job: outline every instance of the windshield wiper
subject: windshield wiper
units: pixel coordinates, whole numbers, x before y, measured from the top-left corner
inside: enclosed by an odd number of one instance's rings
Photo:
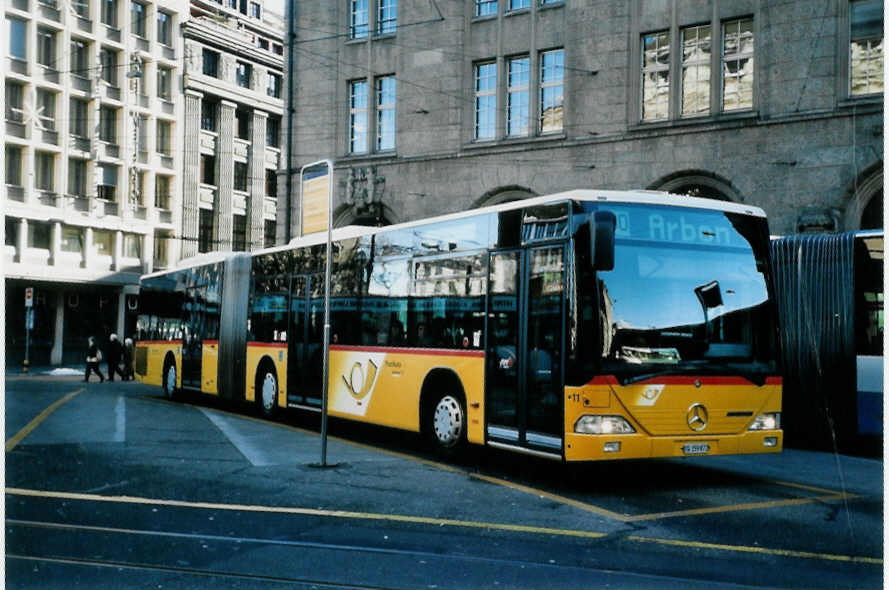
[[[709,368],[721,369],[729,375],[742,377],[757,386],[764,386],[767,376],[767,371],[756,368],[748,364],[734,365],[728,363],[718,362],[707,360],[703,366]]]

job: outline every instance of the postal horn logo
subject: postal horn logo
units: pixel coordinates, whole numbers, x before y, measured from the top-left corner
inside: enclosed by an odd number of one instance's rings
[[[357,399],[361,399],[368,394],[375,380],[378,368],[372,360],[368,359],[366,373],[360,362],[355,362],[352,367],[348,380],[344,374],[342,377],[344,382],[351,395]]]

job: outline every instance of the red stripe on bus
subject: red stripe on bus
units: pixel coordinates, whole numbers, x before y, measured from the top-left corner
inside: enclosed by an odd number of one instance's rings
[[[261,347],[282,348],[286,348],[288,343],[274,342],[266,342],[252,341],[247,343],[248,348],[251,347]]]
[[[373,352],[410,354],[417,355],[431,355],[450,356],[473,357],[484,357],[484,351],[480,350],[460,350],[437,348],[417,348],[361,346],[331,345],[329,349],[340,351]]]
[[[135,344],[137,346],[158,345],[162,345],[177,346],[182,344],[181,340],[142,340],[140,341],[136,341]]]
[[[698,381],[704,385],[745,385],[751,383],[746,378],[735,376],[664,376],[654,377],[633,383],[632,385],[653,383],[669,385],[689,385],[694,384]],[[598,376],[591,380],[587,385],[619,385],[619,381],[613,375],[606,375],[604,376]],[[767,377],[765,381],[765,385],[781,385],[783,382],[782,377]]]

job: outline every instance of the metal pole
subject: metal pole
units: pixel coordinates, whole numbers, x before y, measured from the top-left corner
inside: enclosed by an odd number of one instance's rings
[[[321,435],[322,439],[321,464],[327,467],[327,433],[328,411],[329,375],[330,315],[331,254],[332,246],[332,208],[333,166],[328,160],[328,202],[327,211],[328,215],[326,247],[325,288],[324,331],[323,383]]]
[[[29,352],[30,334],[31,308],[26,309],[26,345],[23,372],[27,373],[29,370]]]

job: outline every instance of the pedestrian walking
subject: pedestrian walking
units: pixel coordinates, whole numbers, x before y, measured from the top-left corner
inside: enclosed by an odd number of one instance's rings
[[[90,336],[88,339],[88,350],[86,358],[86,369],[84,381],[88,383],[91,373],[94,371],[100,378],[100,382],[104,382],[105,378],[100,369],[99,362],[101,359],[101,352],[96,344],[94,337]]]
[[[110,335],[107,356],[108,369],[109,379],[112,383],[116,372],[123,380],[124,374],[120,368],[120,363],[122,355],[122,346],[115,333]]]
[[[124,342],[123,351],[123,380],[134,380],[134,375],[133,361],[134,359],[134,341],[130,338],[126,338]]]

